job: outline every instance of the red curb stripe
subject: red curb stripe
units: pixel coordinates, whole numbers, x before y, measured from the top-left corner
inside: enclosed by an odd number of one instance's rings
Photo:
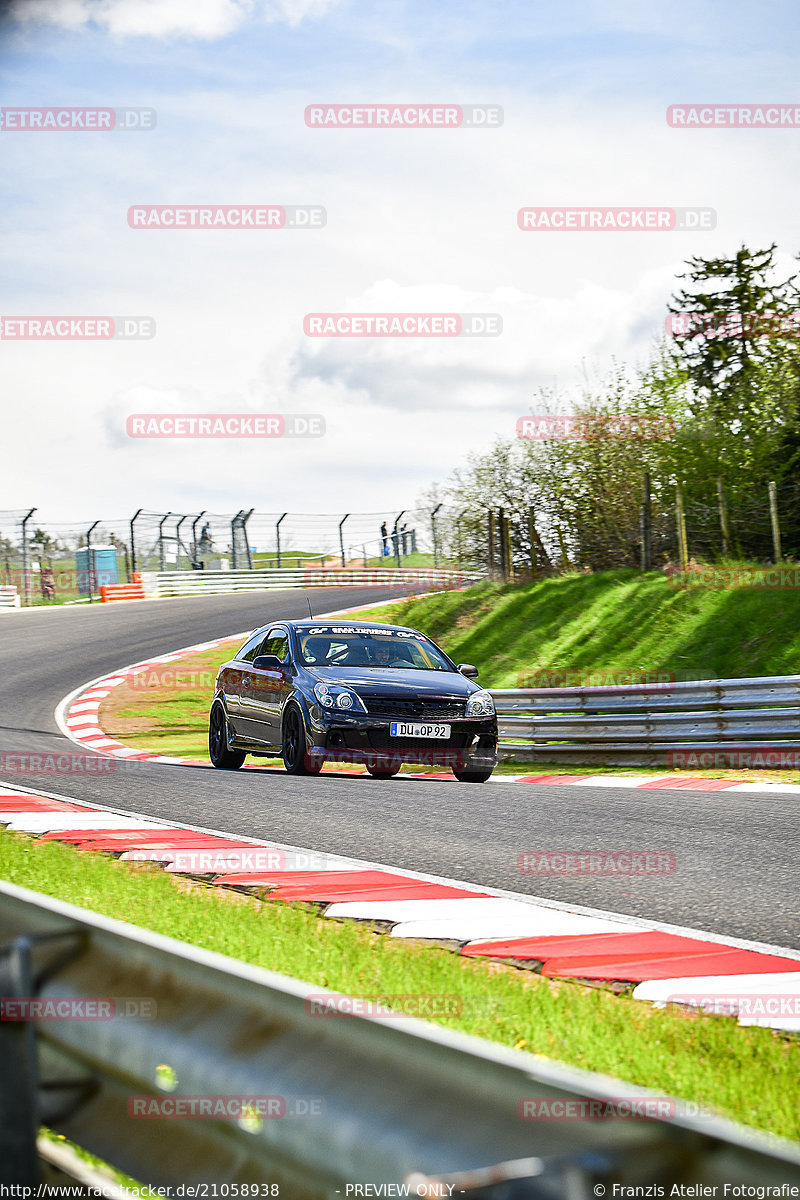
[[[680,778],[667,778],[648,781],[637,786],[644,789],[687,789],[709,791],[717,791],[724,790],[745,781],[684,777]]]

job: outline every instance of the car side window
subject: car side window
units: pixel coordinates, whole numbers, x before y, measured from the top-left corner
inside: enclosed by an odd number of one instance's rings
[[[237,660],[242,660],[252,662],[258,653],[264,639],[263,631],[260,632],[248,640],[236,656]]]
[[[280,662],[285,662],[289,656],[289,646],[288,635],[283,630],[272,630],[264,641],[259,651],[259,655],[273,655],[278,658]]]

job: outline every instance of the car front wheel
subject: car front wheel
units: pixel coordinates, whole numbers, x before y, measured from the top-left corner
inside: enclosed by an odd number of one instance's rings
[[[282,756],[287,773],[297,775],[317,774],[321,771],[322,763],[312,761],[308,748],[303,721],[298,710],[293,707],[287,712],[284,724],[282,746]]]
[[[228,743],[228,727],[227,720],[224,710],[220,704],[214,704],[210,715],[208,744],[209,748],[209,756],[214,767],[220,769],[239,769],[244,762],[246,756],[245,752],[230,749]]]
[[[489,780],[492,774],[492,769],[454,769],[453,772],[457,781],[464,782],[483,783]]]
[[[367,764],[367,770],[370,776],[376,779],[390,779],[397,775],[400,769],[399,765],[395,767],[374,767]]]

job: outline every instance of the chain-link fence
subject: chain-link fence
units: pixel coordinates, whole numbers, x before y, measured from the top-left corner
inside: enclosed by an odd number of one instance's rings
[[[146,571],[234,570],[343,566],[381,568],[427,566],[457,567],[484,562],[486,554],[474,553],[466,526],[452,509],[442,505],[432,510],[417,507],[400,511],[306,514],[256,511],[173,513],[139,509],[127,519],[38,523],[35,510],[0,511],[0,588],[16,589],[25,605],[87,601],[97,598],[103,584],[130,583],[134,575]]]

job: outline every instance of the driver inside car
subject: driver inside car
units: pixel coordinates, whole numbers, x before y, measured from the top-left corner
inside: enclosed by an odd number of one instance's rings
[[[327,661],[330,650],[330,640],[318,637],[311,637],[305,640],[303,651],[306,662],[317,665],[324,665]]]

